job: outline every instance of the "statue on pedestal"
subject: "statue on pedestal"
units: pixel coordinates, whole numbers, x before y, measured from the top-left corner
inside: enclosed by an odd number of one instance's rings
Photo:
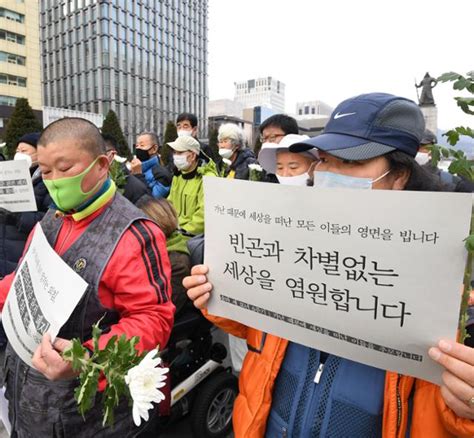
[[[432,89],[436,86],[437,80],[429,75],[429,73],[427,72],[421,82],[417,85],[415,81],[415,88],[422,88],[421,95],[418,100],[419,100],[419,106],[435,105],[434,98],[432,93]]]

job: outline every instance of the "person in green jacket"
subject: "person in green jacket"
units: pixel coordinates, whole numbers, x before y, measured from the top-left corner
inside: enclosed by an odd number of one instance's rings
[[[179,137],[173,142],[167,143],[173,150],[173,160],[176,170],[172,180],[170,193],[167,199],[173,204],[178,216],[179,232],[187,238],[189,238],[204,232],[204,203],[203,176],[218,176],[217,168],[215,162],[211,160],[207,163],[199,159],[199,155],[201,151],[200,145],[198,141],[192,137],[188,136]]]

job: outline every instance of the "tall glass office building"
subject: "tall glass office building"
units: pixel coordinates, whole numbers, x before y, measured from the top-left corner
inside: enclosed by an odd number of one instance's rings
[[[110,108],[116,112],[129,143],[133,143],[137,134],[144,130],[152,130],[162,135],[167,120],[175,120],[179,112],[192,112],[198,116],[201,128],[205,128],[207,115],[207,28],[208,0],[111,0],[42,0],[40,17],[41,29],[43,85],[43,105],[106,114]]]

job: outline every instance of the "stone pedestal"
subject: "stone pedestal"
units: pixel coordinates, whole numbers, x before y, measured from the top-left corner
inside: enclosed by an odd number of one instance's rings
[[[438,127],[437,118],[438,114],[437,107],[434,105],[420,105],[420,108],[424,116],[425,121],[426,125],[426,129],[428,129],[434,133],[436,136]]]

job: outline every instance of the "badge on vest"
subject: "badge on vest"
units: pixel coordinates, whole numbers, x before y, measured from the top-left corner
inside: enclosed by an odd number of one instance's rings
[[[82,272],[86,267],[87,265],[87,263],[86,259],[82,258],[79,258],[74,264],[73,268],[77,274],[78,273]]]

